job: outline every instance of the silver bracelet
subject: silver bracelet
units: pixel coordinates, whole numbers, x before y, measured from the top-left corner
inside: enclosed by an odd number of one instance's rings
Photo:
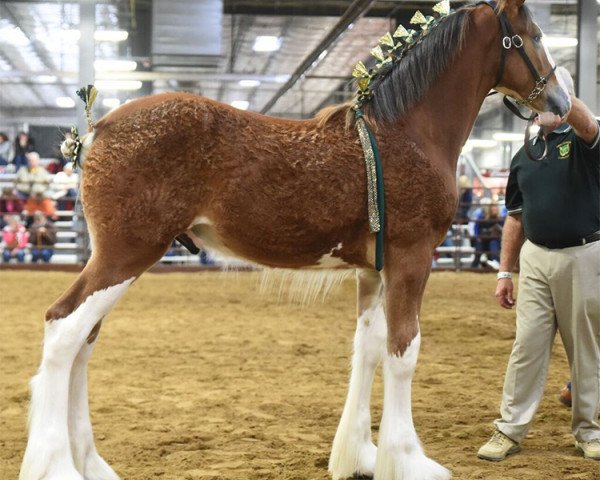
[[[505,271],[501,271],[497,273],[497,278],[498,280],[503,279],[512,279],[512,273],[510,272]]]

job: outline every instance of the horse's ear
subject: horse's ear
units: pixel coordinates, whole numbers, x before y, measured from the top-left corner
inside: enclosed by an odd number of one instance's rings
[[[512,14],[516,14],[523,5],[525,1],[526,0],[506,0],[503,2],[504,6],[504,10],[508,12],[506,13]]]
[[[506,7],[516,7],[517,9],[521,7],[522,7],[526,0],[505,0],[505,2],[504,2]]]

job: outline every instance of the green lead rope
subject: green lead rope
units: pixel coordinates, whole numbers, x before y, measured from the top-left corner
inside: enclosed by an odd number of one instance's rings
[[[365,162],[367,177],[367,195],[369,228],[370,232],[376,234],[375,269],[380,272],[383,268],[384,230],[385,196],[384,189],[383,172],[380,153],[375,136],[365,120],[362,112],[359,108],[355,108],[356,125],[365,158]]]

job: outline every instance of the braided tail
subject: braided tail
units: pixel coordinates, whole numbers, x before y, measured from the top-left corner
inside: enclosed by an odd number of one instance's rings
[[[77,127],[73,126],[71,129],[72,138],[65,140],[61,145],[60,150],[64,157],[72,161],[74,168],[80,167],[81,169],[84,160],[83,155],[85,149],[91,145],[93,138],[94,123],[92,117],[91,108],[97,97],[98,91],[92,84],[82,88],[76,92],[85,105],[85,109],[88,126],[88,133],[80,137]]]

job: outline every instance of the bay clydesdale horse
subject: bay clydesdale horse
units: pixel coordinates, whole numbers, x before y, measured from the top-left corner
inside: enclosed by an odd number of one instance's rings
[[[183,233],[224,252],[261,265],[296,269],[328,267],[358,270],[358,319],[348,396],[333,445],[329,468],[334,480],[358,474],[378,480],[446,480],[450,473],[424,454],[413,425],[411,410],[411,383],[420,345],[419,310],[434,250],[448,230],[457,204],[455,165],[485,97],[492,87],[517,99],[528,100],[533,109],[565,115],[571,107],[566,90],[552,73],[555,66],[540,41],[541,33],[521,0],[499,0],[497,5],[480,4],[462,8],[448,16],[383,77],[376,80],[372,98],[364,105],[364,113],[378,140],[382,158],[386,196],[384,266],[381,273],[374,270],[374,239],[367,226],[367,192],[363,152],[355,131],[347,126],[348,105],[334,107],[309,120],[293,121],[244,112],[212,100],[183,93],[162,94],[132,101],[107,115],[97,124],[83,169],[82,198],[93,246],[92,257],[74,283],[47,311],[42,362],[33,380],[28,442],[19,480],[114,480],[119,478],[96,451],[89,415],[86,377],[87,365],[104,318],[135,279],[162,257],[174,238]],[[383,362],[384,406],[377,448],[371,440],[370,389],[375,367]],[[498,19],[503,11],[535,70],[545,75],[544,87],[533,97],[531,92],[541,85],[516,48],[508,48]]]

